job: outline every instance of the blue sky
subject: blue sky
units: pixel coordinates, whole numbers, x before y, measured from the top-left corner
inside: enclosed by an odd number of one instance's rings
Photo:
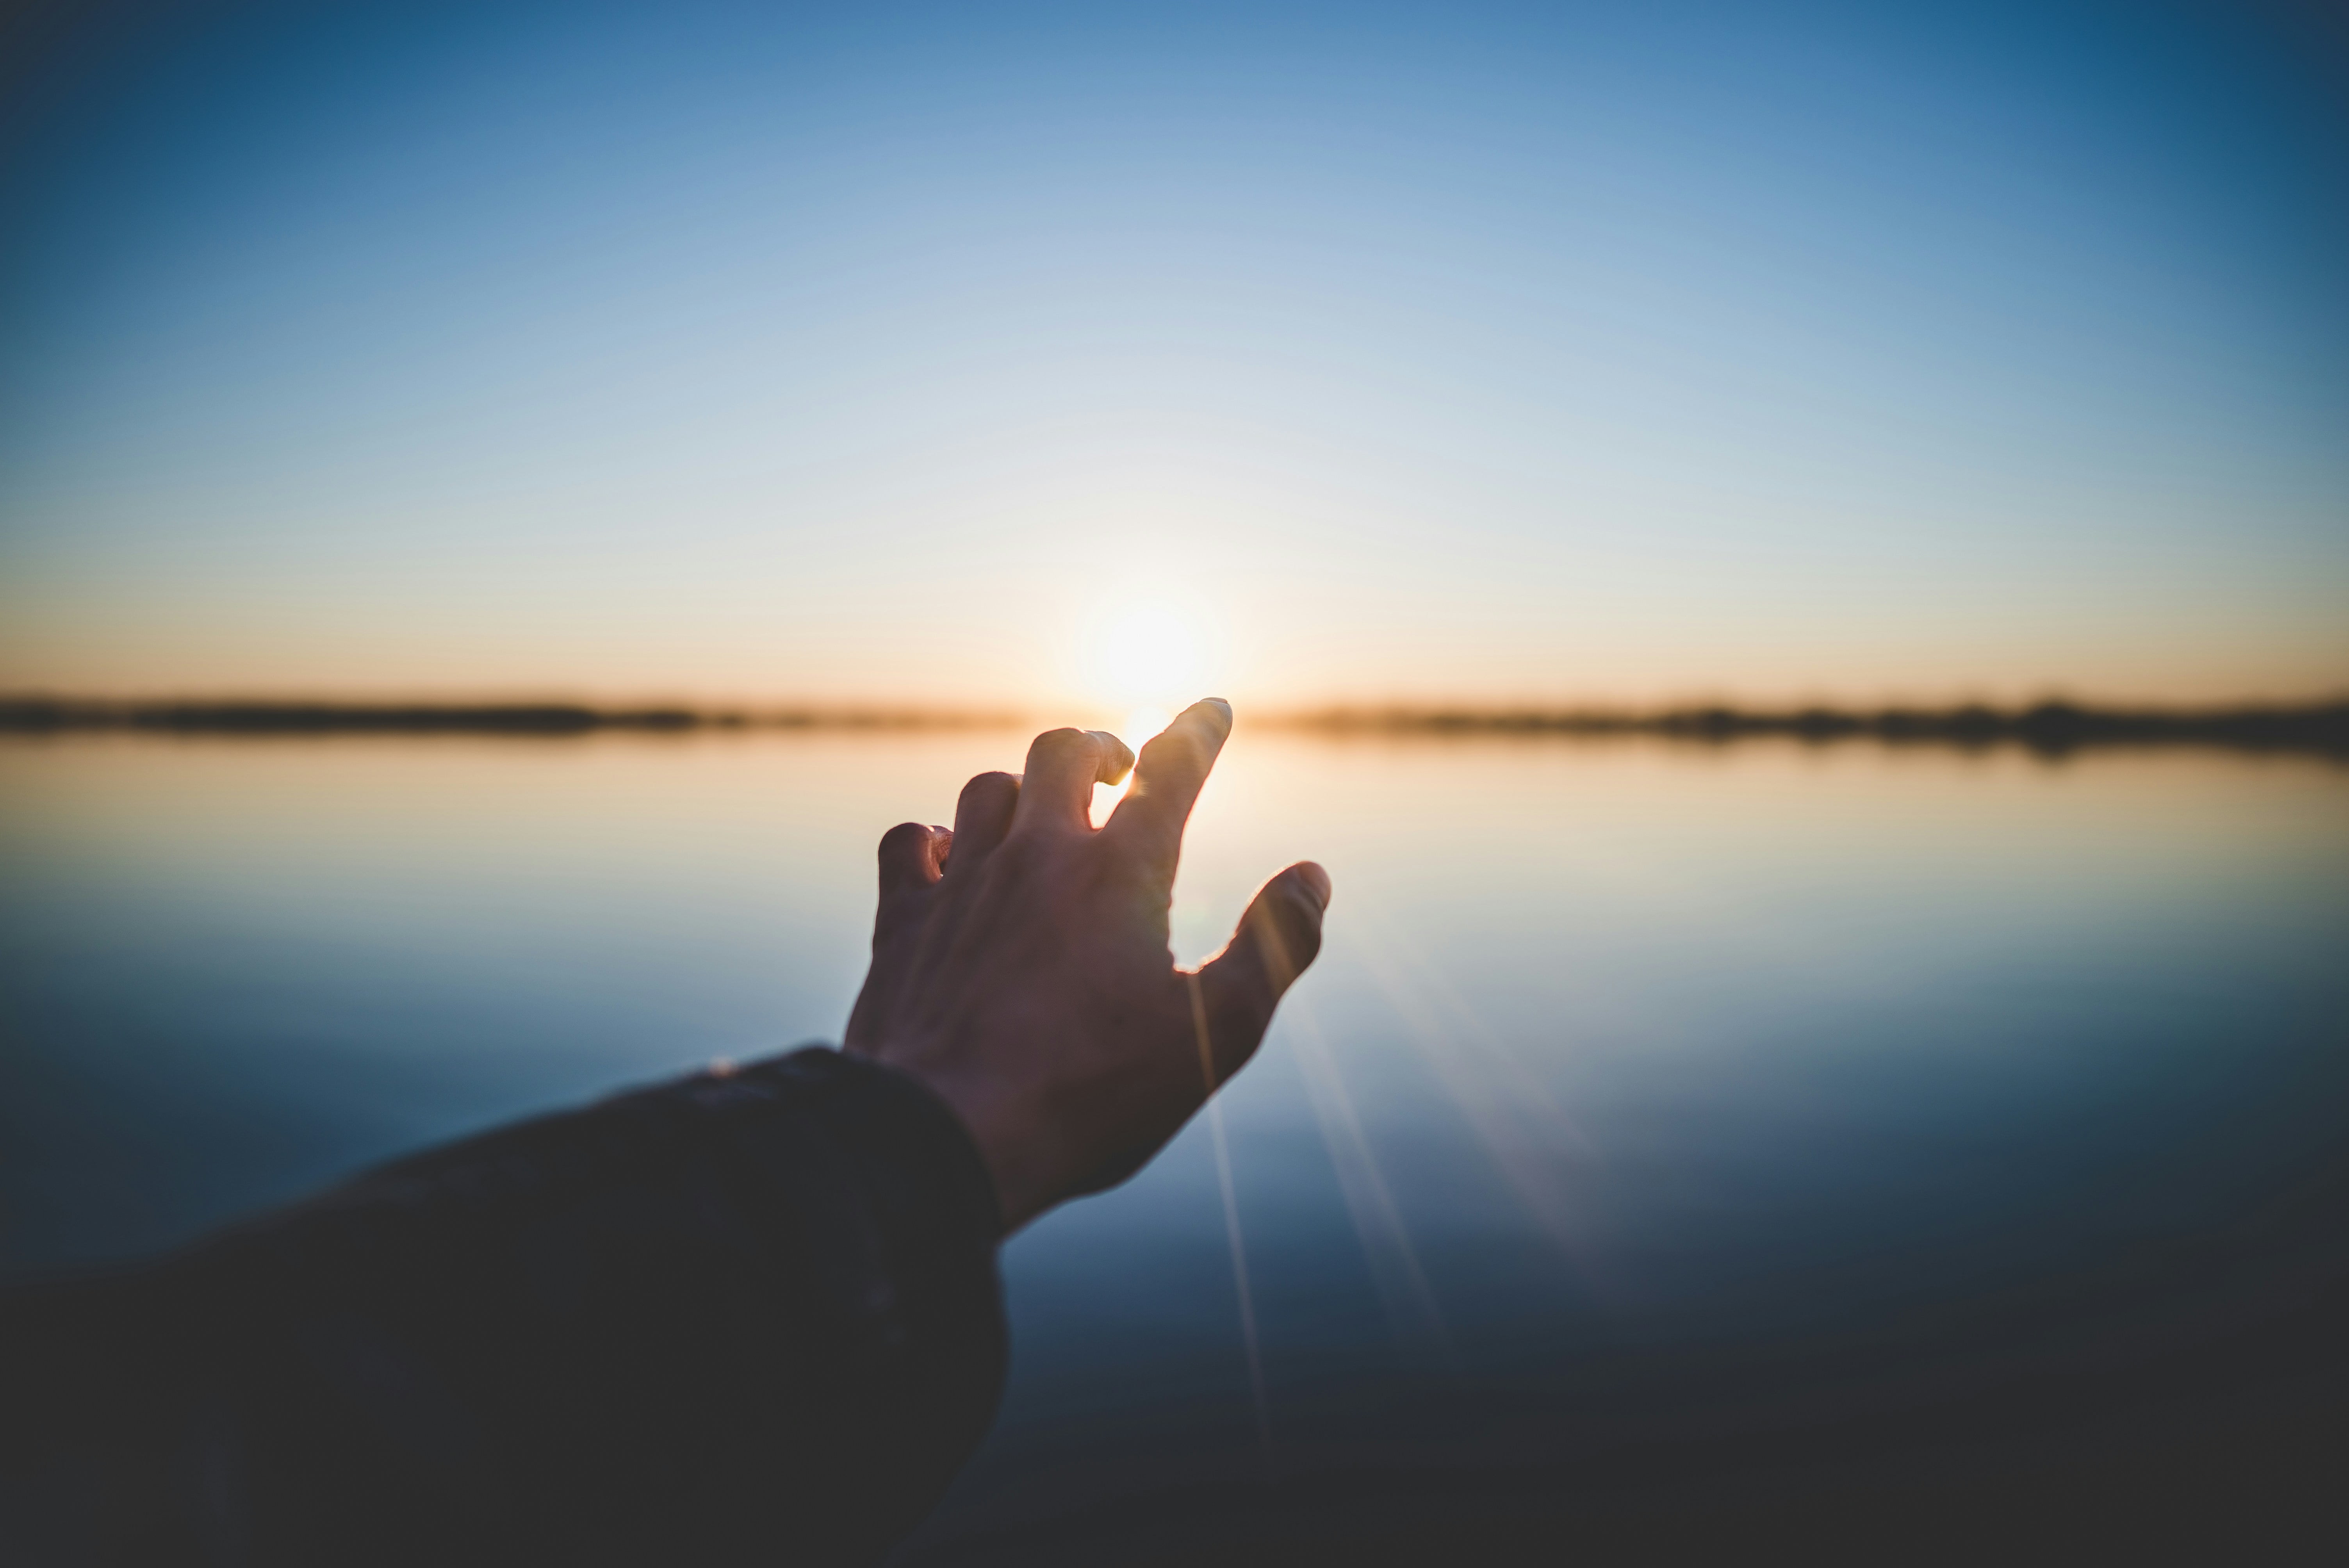
[[[567,692],[1029,704],[1163,701],[1206,684],[1256,701],[2023,696],[2041,692],[2196,700],[2349,688],[2349,89],[2338,37],[2286,12],[2148,6],[1001,6],[719,7],[196,7],[79,45],[16,87],[0,177],[0,685],[103,691]]]

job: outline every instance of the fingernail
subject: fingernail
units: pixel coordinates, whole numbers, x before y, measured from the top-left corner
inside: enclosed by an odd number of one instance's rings
[[[1211,705],[1221,711],[1227,730],[1233,722],[1233,709],[1228,701],[1219,697],[1202,698],[1203,704]]]
[[[1299,878],[1324,910],[1328,907],[1332,893],[1332,885],[1327,872],[1316,862],[1300,862],[1296,871]]]

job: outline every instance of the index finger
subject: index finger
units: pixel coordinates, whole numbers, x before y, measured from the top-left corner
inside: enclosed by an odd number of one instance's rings
[[[1198,795],[1232,727],[1230,705],[1219,698],[1207,698],[1187,707],[1164,731],[1143,746],[1134,769],[1133,784],[1102,830],[1103,834],[1129,841],[1140,854],[1172,877],[1184,831]]]

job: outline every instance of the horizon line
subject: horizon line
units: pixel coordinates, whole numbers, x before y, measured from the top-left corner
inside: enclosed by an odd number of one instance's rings
[[[2027,705],[1739,705],[1719,702],[1660,705],[1424,704],[1332,704],[1282,707],[1249,716],[1254,727],[1339,736],[1657,736],[1706,743],[1778,735],[1813,743],[1850,739],[1979,746],[2020,744],[2047,754],[2093,746],[2201,745],[2240,749],[2311,751],[2349,758],[2349,696],[2328,700],[2121,706],[2051,698]],[[605,731],[666,734],[765,730],[930,730],[1014,727],[1035,721],[1032,712],[1006,707],[867,704],[601,704],[572,700],[399,701],[260,697],[80,698],[49,695],[0,695],[0,735],[106,730],[226,735],[466,734],[561,738]]]

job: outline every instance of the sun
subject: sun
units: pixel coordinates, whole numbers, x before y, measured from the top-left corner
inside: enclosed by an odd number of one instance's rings
[[[1120,736],[1136,746],[1165,727],[1173,715],[1207,692],[1216,676],[1212,617],[1171,597],[1154,596],[1102,603],[1082,630],[1079,663],[1083,687],[1091,700],[1125,717]]]
[[[1123,716],[1115,732],[1136,750],[1166,727],[1175,713],[1205,694],[1215,676],[1210,618],[1166,599],[1154,598],[1107,604],[1092,619],[1083,639],[1081,662],[1085,686],[1092,700]],[[1098,826],[1129,786],[1097,786],[1092,813]]]
[[[1166,603],[1148,603],[1126,606],[1111,616],[1102,630],[1094,657],[1096,678],[1104,687],[1103,695],[1121,704],[1171,705],[1201,678],[1200,638],[1190,618]]]

